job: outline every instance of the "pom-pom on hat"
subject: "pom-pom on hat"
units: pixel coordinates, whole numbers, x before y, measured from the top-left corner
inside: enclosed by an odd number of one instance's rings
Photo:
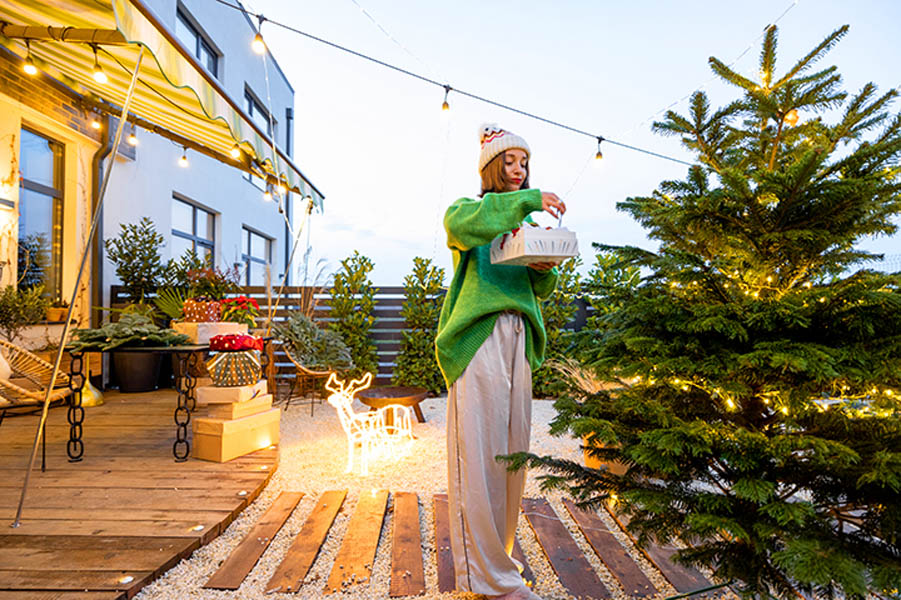
[[[509,131],[504,130],[494,123],[485,123],[479,127],[479,137],[481,146],[481,150],[479,160],[479,171],[481,172],[489,162],[501,153],[507,150],[517,148],[525,151],[529,156],[531,153],[529,147],[525,140],[521,137]]]

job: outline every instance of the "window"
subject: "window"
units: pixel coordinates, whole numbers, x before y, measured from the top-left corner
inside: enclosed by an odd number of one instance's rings
[[[245,264],[245,273],[246,285],[265,285],[266,267],[270,262],[272,239],[248,228],[244,226],[242,234],[244,238],[242,258]]]
[[[23,287],[44,286],[46,292],[53,298],[61,297],[63,179],[63,145],[28,129],[22,129],[20,151],[21,185],[19,204],[18,249],[18,286]]]
[[[272,135],[272,127],[273,123],[270,123],[270,116],[268,112],[250,91],[246,89],[245,94],[245,108],[248,114],[257,125],[270,136]]]
[[[213,47],[209,41],[198,29],[182,10],[178,9],[176,16],[176,35],[178,38],[210,72],[214,76],[218,78],[219,54]]]
[[[184,255],[187,251],[192,250],[201,258],[209,257],[210,261],[214,263],[215,231],[215,214],[174,196],[172,206],[172,231],[171,256],[176,259]]]

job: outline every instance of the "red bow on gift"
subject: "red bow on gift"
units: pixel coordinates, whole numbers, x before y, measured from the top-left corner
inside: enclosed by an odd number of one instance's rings
[[[217,335],[210,338],[210,350],[222,351],[263,350],[263,340],[254,336],[239,334],[228,334],[226,335]]]

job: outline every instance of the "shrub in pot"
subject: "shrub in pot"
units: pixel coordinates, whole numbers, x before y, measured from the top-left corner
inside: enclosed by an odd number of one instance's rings
[[[0,293],[0,334],[11,343],[17,344],[25,327],[39,323],[45,317],[48,301],[43,295],[43,286],[39,285],[33,287],[19,288],[8,284]]]
[[[67,350],[80,352],[91,351],[107,351],[119,348],[149,347],[182,345],[190,342],[187,337],[172,330],[158,327],[149,316],[132,312],[124,312],[116,323],[107,322],[101,328],[87,329],[77,329],[73,331],[73,339],[67,346]],[[120,392],[143,392],[155,389],[159,372],[161,355],[148,352],[113,352],[114,367],[119,376]]]

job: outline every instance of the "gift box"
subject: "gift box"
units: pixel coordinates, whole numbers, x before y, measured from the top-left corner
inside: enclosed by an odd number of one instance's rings
[[[274,408],[260,413],[232,420],[201,417],[191,420],[193,433],[192,454],[194,458],[218,462],[224,462],[278,443],[280,436],[279,423],[281,409]]]
[[[207,361],[206,365],[215,385],[226,387],[245,385],[252,385],[261,379],[261,367],[260,352],[256,349],[231,352],[221,352]]]
[[[499,236],[492,241],[490,249],[491,264],[510,265],[527,265],[543,262],[560,262],[579,255],[578,244],[575,233],[565,228],[545,228],[529,226],[525,226]]]
[[[207,344],[211,342],[212,338],[221,335],[235,335],[246,334],[248,330],[247,324],[230,322],[199,323],[179,322],[173,321],[170,326],[177,332],[188,336],[193,344]]]
[[[210,350],[219,351],[230,351],[253,350],[263,351],[263,340],[254,336],[238,334],[226,334],[224,335],[217,335],[210,338]]]
[[[184,320],[187,322],[219,322],[221,318],[221,306],[220,302],[216,300],[196,299],[187,299],[184,303],[183,308]]]
[[[264,412],[272,408],[272,394],[261,394],[246,401],[211,405],[207,416],[218,419],[229,420],[239,419],[248,416]]]
[[[196,388],[195,393],[198,405],[213,405],[244,402],[254,398],[268,393],[268,382],[265,380],[260,380],[250,385],[230,386],[220,386],[210,385]]]

